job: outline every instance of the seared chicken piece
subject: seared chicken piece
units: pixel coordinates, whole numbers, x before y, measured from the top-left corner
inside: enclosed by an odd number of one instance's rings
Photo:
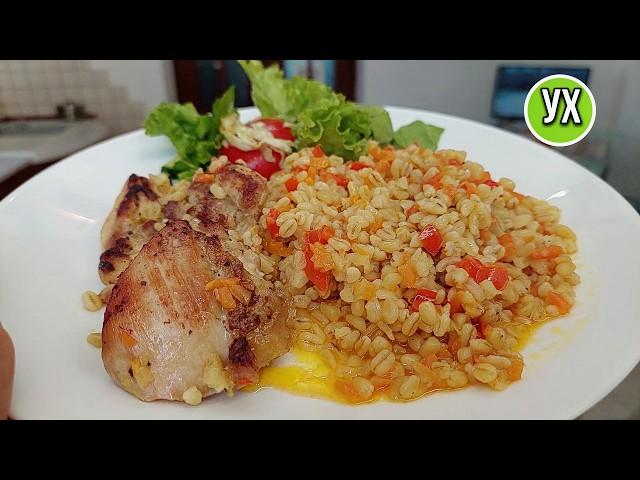
[[[256,172],[245,166],[237,164],[230,164],[215,175],[216,182],[225,190],[227,196],[227,209],[235,210],[235,218],[237,224],[247,216],[256,217],[259,213],[259,209],[265,201],[266,195],[266,179]]]
[[[160,399],[183,400],[183,392],[195,386],[205,397],[258,379],[258,370],[289,350],[290,340],[287,322],[294,310],[289,299],[269,283],[248,273],[238,259],[229,254],[218,237],[193,230],[187,221],[171,221],[146,244],[121,275],[110,297],[105,313],[102,334],[102,357],[107,372],[121,387],[145,401]],[[225,294],[215,288],[208,291],[204,286],[216,279],[215,285],[231,285]],[[230,303],[229,292],[233,294]]]
[[[164,219],[174,220],[183,219],[186,214],[193,218],[191,226],[197,230],[210,235],[216,235],[226,243],[228,229],[255,223],[259,210],[266,196],[266,179],[244,165],[230,164],[216,174],[215,183],[224,191],[224,198],[215,198],[210,191],[210,185],[205,183],[191,183],[187,198],[181,201],[166,200],[155,192],[147,178],[131,175],[119,195],[101,231],[102,246],[104,250],[100,258],[99,269],[100,278],[106,285],[116,283],[119,276],[142,248],[156,232],[154,225]],[[226,245],[236,256],[241,253],[235,243],[230,243]]]
[[[99,272],[101,280],[106,284],[113,284],[146,242],[155,234],[154,223],[162,219],[162,208],[157,195],[152,189],[148,179],[132,174],[128,179],[114,203],[114,207],[107,218],[101,230],[101,240],[104,251],[100,257]]]
[[[183,400],[183,392],[196,387],[204,397],[248,383],[257,382],[259,369],[287,351],[290,343],[287,321],[293,313],[290,298],[264,280],[249,273],[242,264],[258,275],[246,259],[256,255],[238,241],[238,234],[256,225],[256,220],[266,195],[266,179],[245,166],[229,164],[215,174],[215,185],[193,182],[177,197],[154,188],[148,179],[134,175],[128,179],[102,229],[103,253],[100,258],[100,274],[104,284],[114,284],[105,313],[102,332],[104,365],[110,376],[123,388],[145,401],[160,399]],[[155,231],[160,222],[168,223],[160,232]],[[227,232],[235,228],[234,238]]]
[[[220,199],[215,198],[210,192],[210,184],[194,183],[190,186],[189,198],[186,205],[188,214],[199,220],[195,225],[196,229],[208,234],[214,234],[225,237],[227,228],[235,228],[239,225],[246,223],[255,223],[262,205],[266,197],[266,179],[247,167],[236,164],[229,164],[215,175],[215,183],[224,191],[224,198]]]

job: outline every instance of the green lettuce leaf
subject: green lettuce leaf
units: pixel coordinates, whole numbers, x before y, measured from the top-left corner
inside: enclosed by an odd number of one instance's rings
[[[364,107],[359,107],[363,109],[368,113],[372,134],[375,140],[382,144],[387,144],[391,142],[393,138],[393,130],[390,118],[388,112],[379,106],[366,106]]]
[[[283,78],[283,73],[276,64],[265,68],[260,61],[253,60],[249,61],[239,60],[240,64],[249,78],[251,85],[251,94],[253,102],[260,111],[264,118],[277,117],[289,122],[295,122],[298,115],[307,109],[330,105],[337,106],[344,102],[344,97],[334,92],[327,86],[317,81],[296,77],[289,80]]]
[[[328,106],[324,106],[308,110],[300,114],[297,121],[294,125],[293,132],[297,139],[296,144],[297,148],[311,147],[317,144],[321,145],[325,153],[339,155],[345,158],[354,158],[354,150],[360,148],[349,127],[342,126],[344,111],[344,105],[340,108],[336,108]]]
[[[176,149],[177,155],[163,166],[162,170],[173,178],[186,179],[191,178],[197,169],[208,165],[212,156],[220,149],[223,137],[219,130],[220,120],[224,117],[234,112],[235,89],[232,85],[220,98],[215,101],[212,107],[212,113],[200,115],[192,104],[162,103],[152,110],[145,119],[144,126],[146,134],[152,136],[166,135]]]
[[[341,156],[348,160],[357,158],[365,152],[367,140],[372,138],[383,144],[389,144],[393,138],[393,131],[389,115],[381,106],[362,106],[345,100],[343,95],[335,93],[327,86],[319,82],[299,77],[284,80],[282,71],[275,65],[265,68],[260,61],[239,61],[251,82],[253,100],[263,117],[278,117],[294,124],[293,130],[297,140],[296,147],[301,148],[320,144],[326,153]]]
[[[393,144],[400,148],[405,148],[416,142],[420,147],[432,150],[438,149],[437,148],[440,137],[444,130],[443,128],[427,124],[421,121],[415,121],[398,129],[393,135]]]
[[[303,111],[298,117],[298,121],[294,126],[294,134],[297,139],[297,148],[311,147],[319,143],[327,154],[334,154],[349,160],[353,160],[365,153],[367,141],[372,137],[382,143],[387,143],[391,140],[392,132],[391,123],[387,113],[379,107],[364,107],[351,102],[346,102],[337,107],[329,105]]]
[[[215,100],[212,109],[210,134],[216,135],[216,139],[221,140],[222,136],[219,131],[220,123],[221,119],[236,111],[234,104],[235,104],[235,86],[232,86],[228,88],[222,96]]]

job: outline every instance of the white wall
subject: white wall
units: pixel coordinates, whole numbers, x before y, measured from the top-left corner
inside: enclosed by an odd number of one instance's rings
[[[490,62],[472,61],[406,61],[366,60],[357,62],[357,77],[356,98],[359,102],[414,107],[461,116],[480,121],[486,121],[490,105],[490,93],[495,68]],[[479,91],[487,91],[488,95],[483,94]]]
[[[90,60],[94,68],[106,71],[114,85],[126,87],[131,101],[144,103],[147,112],[159,103],[167,101],[175,101],[176,97],[174,77],[171,62],[167,60]]]
[[[623,194],[640,196],[640,122],[637,118],[640,111],[640,61],[622,60],[546,60],[512,61],[508,60],[468,61],[420,60],[415,61],[366,60],[358,62],[356,97],[359,102],[415,107],[459,116],[487,123],[491,122],[491,103],[497,66],[503,64],[530,64],[587,66],[592,69],[589,83],[597,104],[597,116],[592,135],[600,135],[608,138],[610,145],[610,169],[608,181]]]
[[[513,61],[509,60],[471,61],[420,60],[416,61],[392,61],[367,60],[358,62],[357,99],[363,102],[417,107],[460,116],[484,122],[489,122],[496,67],[502,64],[530,64],[587,66],[591,68],[590,86],[596,99],[598,110],[595,128],[618,128],[620,118],[629,114],[633,106],[626,103],[625,91],[640,83],[640,62],[632,61],[587,60],[583,61],[565,60],[543,60]]]

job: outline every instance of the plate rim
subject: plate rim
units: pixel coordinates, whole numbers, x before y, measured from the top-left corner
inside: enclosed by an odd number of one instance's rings
[[[454,122],[472,125],[502,135],[507,135],[519,142],[527,142],[530,149],[534,145],[539,151],[562,159],[580,172],[605,189],[609,195],[613,192],[619,206],[627,221],[634,217],[633,224],[640,235],[640,215],[625,197],[603,179],[567,156],[538,142],[504,129],[475,120],[439,112],[415,108],[384,105],[383,107],[392,113],[420,116],[425,114],[438,116]],[[640,362],[640,348],[631,351],[628,355],[628,361],[623,363],[624,367],[616,369],[617,375],[611,376],[605,387],[595,391],[581,402],[572,408],[568,405],[563,415],[555,416],[565,418],[578,418],[602,400],[621,384]],[[99,149],[112,142],[114,143],[132,137],[140,136],[144,138],[144,127],[135,130],[119,134],[96,143],[62,159],[55,164],[43,170],[16,188],[0,201],[0,212],[8,208],[16,198],[22,195],[24,190],[28,189],[32,183],[42,176],[50,175],[55,170],[61,168],[78,156],[85,155],[95,149]],[[245,107],[237,109],[241,113],[259,113],[256,107]]]

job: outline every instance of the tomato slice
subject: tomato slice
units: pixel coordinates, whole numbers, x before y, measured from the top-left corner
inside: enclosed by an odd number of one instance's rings
[[[337,185],[345,188],[347,187],[349,182],[346,176],[338,174],[334,174],[330,173],[327,172],[322,175],[323,180],[327,181],[331,180],[335,181]]]
[[[279,234],[279,228],[276,223],[276,220],[280,213],[278,209],[271,209],[266,219],[266,224],[270,234],[272,238],[276,238]]]
[[[313,262],[314,251],[312,245],[316,243],[326,245],[335,232],[331,227],[324,225],[316,229],[306,232],[304,236],[304,246],[303,251],[306,259],[305,270],[307,277],[317,288],[320,292],[324,293],[329,291],[331,278],[331,271],[322,271],[323,269],[330,270],[331,266],[328,260],[326,265],[320,265],[319,269]]]
[[[358,161],[354,161],[349,164],[349,168],[356,171],[360,170],[364,168],[371,168],[370,166],[363,162]]]
[[[499,186],[499,183],[491,179],[489,179],[484,182],[483,183],[491,187],[495,187]]]
[[[287,190],[287,191],[291,192],[296,190],[299,183],[297,179],[295,177],[291,177],[285,182],[285,186]]]
[[[474,182],[474,183],[479,184],[485,184],[493,188],[499,186],[499,183],[495,181],[491,178],[491,176],[490,172],[486,171],[484,171],[480,179]]]
[[[295,138],[290,127],[285,126],[285,124],[283,120],[275,118],[262,118],[252,121],[247,125],[251,125],[257,123],[261,123],[275,138],[280,139],[294,141]]]
[[[477,271],[475,279],[477,283],[479,283],[487,279],[489,279],[497,290],[503,290],[506,286],[508,282],[509,278],[507,270],[501,267],[493,266],[483,266]]]
[[[457,267],[462,268],[467,271],[469,277],[473,279],[478,283],[483,281],[489,279],[497,290],[503,290],[507,285],[509,278],[507,270],[504,268],[499,266],[485,265],[475,258],[468,256],[456,264]]]
[[[329,239],[332,238],[335,233],[332,227],[324,225],[316,229],[312,230],[305,233],[305,241],[307,244],[318,243],[325,245],[327,244]]]
[[[484,265],[480,261],[472,257],[468,256],[456,264],[457,267],[462,268],[467,271],[467,272],[471,278],[476,279],[477,274],[479,270]]]
[[[331,272],[329,271],[321,271],[316,269],[312,260],[313,253],[310,245],[306,245],[304,249],[304,253],[306,261],[305,268],[305,273],[307,277],[318,289],[321,293],[328,292],[330,286]]]
[[[246,162],[247,166],[268,179],[274,173],[280,170],[280,162],[282,158],[282,154],[276,150],[272,150],[272,152],[275,162],[270,162],[265,159],[262,153],[259,149],[256,150],[244,151],[230,145],[228,146],[223,146],[220,150],[220,154],[227,156],[230,162],[234,163],[239,160],[243,160]]]
[[[336,181],[337,185],[345,188],[347,187],[349,182],[347,178],[343,175],[333,175],[334,180]]]
[[[425,289],[419,289],[416,294],[412,301],[411,308],[414,312],[418,311],[420,304],[426,301],[434,301],[437,295],[437,292],[431,290]]]
[[[318,144],[313,148],[312,153],[313,157],[317,157],[317,158],[326,156],[320,144]]]
[[[421,240],[424,251],[425,250],[433,256],[437,255],[441,248],[443,243],[443,239],[441,235],[437,229],[432,225],[428,225],[420,234],[419,239]]]

